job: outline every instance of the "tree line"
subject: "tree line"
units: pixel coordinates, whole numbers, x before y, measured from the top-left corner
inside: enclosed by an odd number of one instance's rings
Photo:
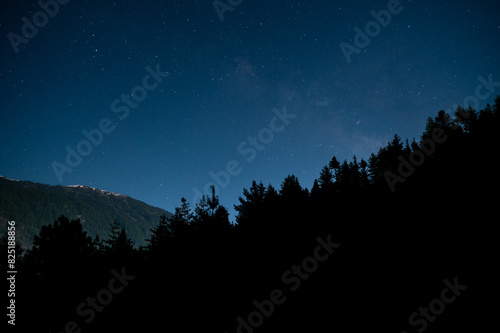
[[[168,330],[217,329],[222,332],[238,330],[236,318],[251,312],[254,299],[262,299],[279,284],[279,278],[290,266],[312,251],[317,237],[331,234],[336,241],[345,245],[300,292],[290,296],[291,301],[259,327],[258,331],[320,327],[332,316],[332,326],[362,328],[366,325],[355,320],[361,311],[367,322],[380,320],[385,328],[402,331],[407,325],[407,316],[416,305],[411,300],[427,293],[434,286],[429,271],[439,279],[460,275],[467,283],[484,282],[491,266],[482,266],[478,263],[492,255],[492,233],[486,220],[491,219],[494,203],[488,189],[498,183],[498,175],[492,155],[498,141],[500,96],[481,110],[458,107],[453,116],[443,111],[428,119],[421,139],[403,141],[398,135],[366,161],[356,157],[340,162],[335,156],[322,168],[310,191],[302,186],[296,176],[289,174],[277,188],[254,181],[239,199],[235,225],[230,223],[227,209],[221,204],[213,186],[211,195],[205,196],[192,209],[184,198],[171,217],[161,216],[145,246],[136,247],[118,221],[112,222],[107,238],[89,237],[79,221],[60,216],[52,225],[42,227],[30,250],[24,252],[20,259],[19,306],[20,325],[35,325],[39,331],[62,331],[69,320],[82,321],[75,313],[75,306],[105,286],[110,270],[124,267],[138,278],[86,327],[82,322],[82,330],[95,331],[123,328],[152,329],[158,325]],[[411,154],[421,150],[437,128],[446,136],[404,182],[399,182],[392,190],[387,174],[399,175],[403,159],[412,159]],[[378,304],[388,299],[401,305],[389,317],[381,314]],[[455,313],[474,313],[473,301]],[[333,297],[325,307],[315,300],[325,296]],[[5,236],[1,240],[1,250],[6,248]],[[465,323],[459,322],[446,325],[460,327]],[[22,313],[30,314],[32,321],[22,317]],[[364,283],[367,278],[374,289]]]

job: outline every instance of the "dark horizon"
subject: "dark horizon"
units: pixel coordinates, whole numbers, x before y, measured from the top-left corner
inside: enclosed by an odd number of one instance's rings
[[[488,222],[495,213],[494,199],[485,184],[499,185],[499,176],[493,165],[476,163],[495,146],[499,134],[500,95],[494,104],[477,113],[473,108],[458,109],[453,119],[443,111],[429,119],[420,142],[403,143],[398,135],[367,162],[353,160],[340,163],[335,156],[323,168],[311,191],[302,188],[296,176],[288,175],[278,189],[255,182],[244,193],[237,208],[237,225],[230,225],[226,208],[219,201],[215,189],[192,210],[185,199],[172,217],[161,216],[145,246],[135,248],[126,228],[117,221],[111,223],[107,236],[90,238],[80,222],[61,215],[53,224],[41,227],[31,249],[24,251],[15,240],[23,222],[8,221],[8,230],[0,240],[0,249],[11,249],[18,255],[0,268],[9,272],[10,324],[24,330],[77,332],[90,331],[169,329],[251,332],[274,332],[279,328],[315,331],[329,327],[367,329],[375,319],[387,330],[406,328],[419,332],[426,330],[445,332],[488,328],[490,324],[488,308],[480,307],[494,282],[494,225]],[[459,209],[440,209],[440,204],[465,202]],[[361,313],[368,321],[357,321],[360,306],[365,308]],[[398,307],[388,314],[384,308],[396,303]],[[23,321],[19,314],[29,314],[32,321]],[[325,296],[337,302],[321,301]],[[367,287],[371,296],[365,299]]]

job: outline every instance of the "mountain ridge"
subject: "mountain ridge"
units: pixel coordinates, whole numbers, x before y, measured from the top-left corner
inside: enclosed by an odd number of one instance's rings
[[[15,180],[0,175],[0,233],[4,233],[8,221],[15,220],[17,228],[17,238],[23,247],[28,248],[32,245],[34,236],[38,234],[41,226],[51,224],[60,216],[64,215],[71,219],[79,219],[90,237],[98,236],[106,240],[110,225],[115,219],[126,230],[128,235],[138,247],[145,244],[150,235],[150,229],[157,224],[161,215],[172,216],[170,212],[150,205],[126,195],[81,185],[72,185],[64,186],[43,184],[29,181]]]

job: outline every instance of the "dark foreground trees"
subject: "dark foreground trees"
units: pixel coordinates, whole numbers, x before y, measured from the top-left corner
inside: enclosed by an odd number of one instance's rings
[[[500,101],[497,97],[495,104],[477,112],[470,108],[459,108],[454,116],[439,112],[435,118],[430,118],[420,140],[404,141],[398,136],[367,160],[338,161],[335,157],[322,169],[310,192],[292,175],[287,176],[279,188],[254,182],[243,193],[237,206],[236,226],[230,225],[226,208],[221,205],[215,192],[201,200],[192,210],[184,198],[172,218],[161,217],[146,247],[135,249],[117,220],[106,239],[89,239],[79,222],[62,217],[49,226],[42,228],[33,248],[26,253],[21,263],[18,300],[19,326],[49,332],[61,332],[74,321],[83,332],[166,330],[171,331],[256,332],[297,331],[362,331],[366,330],[405,331],[434,331],[481,330],[496,313],[487,304],[485,297],[495,285],[495,230],[498,173],[494,159],[499,133],[498,117]],[[452,304],[440,300],[444,279],[467,286]],[[113,271],[135,277],[118,293],[119,280]],[[327,258],[328,246],[318,247],[327,240],[341,245]],[[445,139],[431,147],[428,141],[437,129]],[[94,310],[95,317],[81,314],[82,302]],[[394,183],[394,191],[387,178],[388,172],[405,180]]]

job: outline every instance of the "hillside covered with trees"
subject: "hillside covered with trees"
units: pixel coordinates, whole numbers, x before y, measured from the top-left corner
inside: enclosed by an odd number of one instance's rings
[[[21,222],[16,237],[24,248],[32,247],[34,236],[38,235],[42,227],[53,223],[56,218],[63,215],[71,219],[79,219],[84,229],[92,238],[99,234],[101,238],[108,234],[110,223],[116,220],[126,229],[129,235],[138,246],[145,245],[145,241],[150,235],[150,228],[158,223],[158,216],[163,215],[172,216],[169,212],[162,209],[150,206],[140,201],[127,196],[80,185],[70,186],[54,186],[26,181],[15,181],[0,176],[0,233],[2,234],[6,231],[7,219]]]

